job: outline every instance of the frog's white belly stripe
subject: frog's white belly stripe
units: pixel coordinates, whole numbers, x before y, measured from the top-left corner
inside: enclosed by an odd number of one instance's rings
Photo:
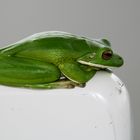
[[[97,64],[92,63],[83,61],[81,60],[77,61],[82,64],[83,64],[96,67],[101,68],[107,68],[111,66],[108,66]]]

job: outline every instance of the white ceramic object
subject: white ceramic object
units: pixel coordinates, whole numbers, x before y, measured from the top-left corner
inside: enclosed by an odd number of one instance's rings
[[[96,74],[94,78],[88,82],[85,88],[81,88],[77,87],[73,89],[67,89],[45,90],[36,90],[16,88],[8,87],[4,86],[0,86],[0,140],[132,140],[131,117],[129,97],[128,93],[124,85],[119,78],[112,73],[101,71]]]

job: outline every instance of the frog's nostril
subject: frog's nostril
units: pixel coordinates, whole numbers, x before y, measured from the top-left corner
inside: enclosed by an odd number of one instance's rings
[[[122,60],[122,57],[119,57],[120,60]]]

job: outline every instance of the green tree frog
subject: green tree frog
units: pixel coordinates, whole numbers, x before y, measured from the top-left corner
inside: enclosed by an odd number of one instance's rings
[[[84,87],[85,83],[91,79],[95,74],[97,70],[101,70],[106,69],[110,67],[120,67],[123,63],[123,59],[117,54],[113,53],[110,42],[106,39],[101,39],[97,40],[95,39],[91,39],[69,33],[57,31],[51,31],[45,32],[35,34],[15,43],[8,46],[0,50],[0,84],[10,86],[30,88],[52,89],[55,88],[72,88],[78,86]]]

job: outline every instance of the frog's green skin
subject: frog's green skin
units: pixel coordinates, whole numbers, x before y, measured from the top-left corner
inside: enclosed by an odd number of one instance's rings
[[[45,89],[54,88],[69,88],[77,86],[77,85],[82,86],[94,76],[97,70],[104,69],[110,67],[120,67],[123,63],[123,59],[118,55],[114,53],[111,49],[109,41],[105,39],[98,40],[94,40],[83,37],[76,36],[69,33],[51,31],[53,32],[45,32],[36,34],[22,40],[14,44],[8,46],[0,50],[0,84],[11,86],[16,86],[32,88],[47,88]],[[64,76],[67,79],[63,79]]]

